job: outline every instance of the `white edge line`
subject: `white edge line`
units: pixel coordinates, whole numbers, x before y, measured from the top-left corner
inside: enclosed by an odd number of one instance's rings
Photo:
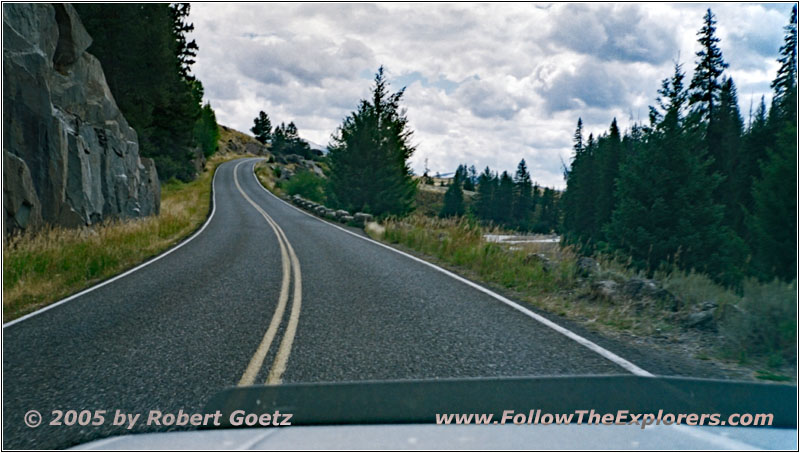
[[[257,178],[254,164],[253,169],[254,177],[262,189],[273,197],[291,207],[317,220],[353,236],[375,244],[430,267],[486,294],[504,303],[563,335],[582,345],[635,375],[646,377],[654,377],[654,375],[612,352],[577,334],[503,296],[441,267],[397,249],[367,237],[357,234],[342,227],[319,218],[287,202],[266,189]]]
[[[217,172],[222,163],[215,168],[211,186],[211,197],[212,209],[205,222],[202,227],[189,237],[176,245],[153,258],[109,279],[81,291],[16,319],[3,324],[2,328],[4,329],[18,323],[40,314],[100,288],[116,281],[130,274],[163,258],[184,246],[202,233],[209,224],[214,216],[216,209],[216,192],[214,188]]]

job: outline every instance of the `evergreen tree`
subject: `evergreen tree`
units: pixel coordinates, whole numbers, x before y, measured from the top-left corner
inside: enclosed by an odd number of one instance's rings
[[[468,170],[468,175],[464,182],[464,187],[463,185],[464,190],[475,191],[475,186],[477,182],[477,171],[475,166],[471,165]]]
[[[716,36],[716,20],[711,10],[707,8],[703,26],[697,34],[701,49],[696,54],[697,58],[695,71],[689,88],[690,94],[689,101],[694,113],[698,114],[701,120],[708,121],[712,118],[714,109],[719,97],[721,90],[720,78],[724,70],[729,65],[722,59],[722,53],[717,44],[721,41]]]
[[[593,236],[600,240],[603,226],[610,221],[612,213],[615,207],[615,182],[619,174],[619,168],[622,161],[622,146],[621,135],[615,117],[609,129],[609,133],[598,141],[596,160],[599,180],[597,184],[595,217],[594,222],[596,230]]]
[[[203,106],[200,117],[195,126],[195,137],[204,154],[208,158],[217,151],[220,134],[215,114],[209,103]]]
[[[507,171],[504,171],[499,178],[494,199],[494,211],[493,220],[500,225],[507,225],[511,223],[514,199],[514,183],[512,178]]]
[[[193,80],[195,79],[191,72],[191,67],[195,62],[196,55],[199,48],[194,40],[188,42],[185,34],[190,33],[194,30],[194,25],[187,21],[190,10],[190,3],[174,3],[170,5],[170,9],[172,20],[173,33],[176,38],[175,54],[179,62],[179,69],[181,77],[187,80]]]
[[[264,111],[260,111],[258,115],[254,120],[254,126],[250,129],[254,136],[260,143],[265,144],[271,139],[272,133],[272,126],[271,121],[269,117]]]
[[[444,217],[463,216],[465,212],[464,200],[462,186],[463,182],[466,177],[466,166],[461,166],[460,165],[455,174],[452,184],[450,184],[444,196],[444,204],[439,217]],[[464,171],[460,171],[463,167]]]
[[[719,107],[715,110],[713,120],[709,127],[709,154],[712,159],[710,170],[722,176],[723,179],[714,195],[715,202],[725,206],[725,223],[740,235],[745,229],[744,222],[744,206],[746,195],[750,190],[751,184],[751,175],[745,173],[747,166],[743,164],[747,159],[742,148],[743,120],[739,112],[737,92],[732,78],[727,78],[723,81],[719,101]]]
[[[582,122],[579,118],[577,129],[574,136],[574,154],[570,168],[567,174],[567,188],[564,194],[563,206],[564,216],[564,233],[565,241],[576,246],[583,252],[590,252],[593,248],[599,232],[596,221],[597,199],[598,193],[597,186],[599,178],[596,161],[597,145],[592,134],[584,144],[582,134]],[[539,209],[539,224],[538,229],[547,228],[541,222],[543,209]]]
[[[478,178],[477,193],[477,199],[475,203],[475,215],[480,219],[486,221],[492,221],[494,214],[494,200],[497,183],[497,181],[488,165]]]
[[[404,89],[392,94],[388,94],[388,84],[385,78],[383,67],[380,67],[375,77],[371,100],[362,100],[357,109],[348,116],[332,138],[329,156],[331,167],[330,185],[332,197],[337,204],[352,211],[366,211],[377,215],[392,214],[400,215],[411,211],[416,189],[416,183],[408,161],[415,150],[411,143],[411,133],[406,116],[400,105]]]
[[[797,83],[797,5],[795,4],[792,10],[789,24],[784,29],[785,31],[784,44],[780,49],[780,57],[778,61],[780,65],[777,76],[771,84],[771,88],[775,91],[774,102],[781,103],[790,94],[792,89],[796,87]]]
[[[522,230],[526,230],[530,228],[531,224],[532,204],[532,191],[531,178],[527,168],[526,162],[523,158],[518,165],[516,173],[514,177],[514,193],[512,215],[513,221],[516,227]]]

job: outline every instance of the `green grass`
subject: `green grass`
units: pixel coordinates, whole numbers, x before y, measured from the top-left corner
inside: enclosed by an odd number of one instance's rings
[[[460,268],[469,270],[483,279],[517,291],[532,292],[549,292],[573,286],[575,275],[574,260],[563,259],[554,263],[553,267],[547,267],[539,260],[531,259],[531,254],[546,253],[552,246],[537,247],[536,243],[515,251],[498,244],[483,241],[484,230],[478,224],[465,219],[441,219],[416,215],[402,220],[387,221],[382,239],[395,244],[399,244]]]
[[[108,221],[90,228],[70,229],[56,227],[11,238],[3,246],[3,321],[7,322],[54,302],[132,267],[164,251],[195,231],[207,218],[210,206],[211,183],[214,170],[221,162],[243,156],[227,155],[214,157],[208,162],[209,169],[192,182],[186,183],[171,181],[163,184],[160,215],[141,219]]]

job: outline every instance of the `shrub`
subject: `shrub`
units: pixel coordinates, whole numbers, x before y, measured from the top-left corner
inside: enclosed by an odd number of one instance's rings
[[[309,171],[304,170],[299,172],[286,182],[284,188],[288,195],[299,195],[309,200],[321,203],[324,201],[324,189],[325,179]]]

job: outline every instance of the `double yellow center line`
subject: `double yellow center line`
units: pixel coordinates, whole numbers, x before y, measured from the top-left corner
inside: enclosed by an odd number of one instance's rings
[[[280,226],[257,204],[246,194],[239,183],[238,174],[238,169],[245,162],[240,162],[233,169],[235,185],[241,194],[264,218],[275,234],[280,246],[282,265],[282,283],[278,303],[265,335],[256,350],[239,382],[238,386],[246,386],[253,385],[274,340],[285,311],[289,296],[289,290],[292,273],[294,276],[294,288],[291,312],[280,344],[266,381],[266,385],[276,385],[282,383],[282,376],[286,368],[298,325],[302,298],[302,285],[300,265],[292,246]]]

